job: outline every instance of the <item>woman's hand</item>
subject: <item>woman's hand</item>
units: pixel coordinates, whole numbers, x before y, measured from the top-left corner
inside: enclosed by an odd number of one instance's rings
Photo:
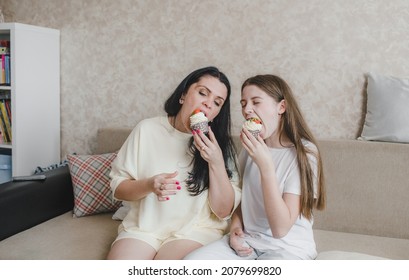
[[[213,132],[209,126],[209,138],[200,130],[192,131],[194,142],[195,147],[199,150],[202,157],[205,160],[210,164],[222,164],[224,167],[224,162],[222,152]]]
[[[244,233],[242,229],[240,228],[235,228],[230,231],[230,247],[235,251],[238,256],[242,257],[249,256],[253,251],[253,250],[244,240]]]
[[[169,195],[176,195],[177,191],[181,190],[180,182],[175,179],[175,178],[178,174],[178,172],[176,171],[172,173],[163,173],[153,176],[151,185],[152,185],[152,192],[156,194],[158,198],[159,201],[166,201],[170,199]]]

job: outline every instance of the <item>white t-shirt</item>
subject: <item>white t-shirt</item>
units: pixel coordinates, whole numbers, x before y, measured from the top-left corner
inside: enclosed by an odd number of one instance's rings
[[[265,212],[261,185],[259,168],[243,148],[240,158],[240,164],[244,164],[242,168],[244,167],[242,191],[242,199],[241,206],[243,219],[244,229],[248,235],[245,239],[254,249],[283,249],[304,259],[315,259],[317,252],[312,229],[313,221],[308,220],[302,216],[298,218],[286,236],[278,239],[273,237]],[[270,148],[269,152],[275,163],[278,182],[281,193],[301,194],[300,177],[295,147],[289,148]],[[309,156],[315,175],[316,173],[316,162],[315,157]],[[304,142],[305,145],[314,150],[316,150],[315,146],[309,142]]]
[[[172,195],[168,201],[158,201],[156,194],[152,193],[137,201],[129,202],[130,209],[122,224],[125,231],[141,234],[145,233],[159,240],[170,238],[186,237],[205,244],[221,237],[227,226],[227,222],[216,217],[209,207],[207,190],[196,196],[191,196],[185,182],[192,167],[191,162],[193,157],[189,152],[188,145],[192,134],[180,132],[170,125],[167,117],[157,117],[141,121],[134,129],[120,150],[112,165],[111,176],[111,188],[114,194],[118,185],[125,179],[144,179],[162,173],[172,173],[178,170],[178,174],[175,179],[179,181],[182,188],[176,195]],[[231,181],[235,194],[235,208],[238,204],[242,193],[238,185],[238,175],[235,171]]]

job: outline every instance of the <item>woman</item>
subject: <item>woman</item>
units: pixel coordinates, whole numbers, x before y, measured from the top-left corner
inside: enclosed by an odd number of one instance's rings
[[[184,79],[165,103],[166,117],[157,117],[141,121],[135,128],[122,147],[112,165],[111,178],[111,186],[115,199],[130,202],[131,209],[118,229],[119,234],[112,246],[107,259],[180,259],[193,250],[222,237],[227,225],[226,221],[239,203],[241,191],[238,187],[238,179],[235,161],[235,152],[230,133],[230,84],[226,76],[215,67],[206,67],[193,72]],[[201,110],[210,121],[210,129],[207,135],[200,131],[190,131],[189,116],[197,109]]]

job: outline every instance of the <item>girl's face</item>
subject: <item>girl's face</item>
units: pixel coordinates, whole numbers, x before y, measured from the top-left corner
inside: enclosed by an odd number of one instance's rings
[[[271,137],[278,137],[277,130],[279,123],[281,119],[281,114],[285,112],[285,101],[283,100],[278,103],[269,95],[258,87],[254,85],[248,85],[243,88],[242,93],[242,98],[240,102],[242,107],[242,114],[246,120],[253,117],[259,118],[262,122],[262,130],[260,136],[264,139]]]
[[[184,129],[182,130],[185,132],[190,132],[189,118],[192,113],[195,109],[199,109],[205,114],[207,118],[211,121],[218,115],[224,103],[227,98],[227,87],[221,82],[216,78],[212,76],[207,75],[200,78],[198,82],[191,85],[188,90],[186,94],[182,96],[183,104],[178,114],[179,119],[182,121]]]

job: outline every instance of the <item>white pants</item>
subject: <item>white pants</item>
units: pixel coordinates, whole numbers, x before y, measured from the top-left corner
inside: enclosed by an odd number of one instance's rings
[[[270,250],[272,249],[261,250],[253,248],[253,252],[251,255],[242,257],[238,256],[234,250],[230,247],[229,242],[229,235],[225,235],[222,239],[211,243],[200,248],[194,251],[187,255],[184,259],[187,260],[301,260],[298,256],[292,254],[282,249],[278,250]]]

